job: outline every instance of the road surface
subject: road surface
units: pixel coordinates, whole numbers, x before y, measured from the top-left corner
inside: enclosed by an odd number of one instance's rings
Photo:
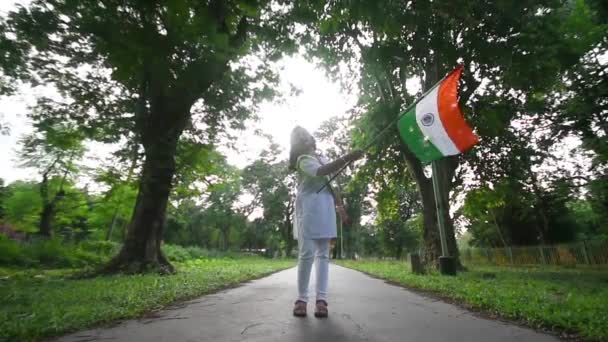
[[[240,287],[205,296],[170,307],[149,317],[126,321],[109,328],[102,328],[79,332],[62,337],[58,341],[123,341],[128,342],[147,341],[187,342],[202,341],[274,341],[305,342],[328,341],[336,342],[349,341],[393,341],[397,342],[480,341],[558,341],[557,338],[517,326],[482,318],[456,306],[422,296],[401,288],[336,265],[330,265],[330,288],[329,319],[318,319],[313,316],[313,305],[309,303],[309,314],[307,318],[292,317],[292,306],[295,298],[296,280],[296,268],[280,272],[265,278],[247,283]]]

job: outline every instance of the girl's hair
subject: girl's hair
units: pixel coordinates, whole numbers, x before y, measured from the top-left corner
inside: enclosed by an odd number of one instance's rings
[[[300,126],[296,126],[291,133],[291,143],[289,163],[289,170],[295,171],[298,158],[303,154],[307,152],[305,144],[306,140],[311,138],[314,139],[307,130]]]

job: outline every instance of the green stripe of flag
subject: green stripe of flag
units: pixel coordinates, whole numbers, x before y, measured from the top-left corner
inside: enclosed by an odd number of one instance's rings
[[[443,155],[428,139],[421,131],[416,120],[416,109],[414,107],[404,115],[401,118],[398,123],[398,127],[400,135],[403,140],[414,154],[423,162],[426,163],[443,157]]]

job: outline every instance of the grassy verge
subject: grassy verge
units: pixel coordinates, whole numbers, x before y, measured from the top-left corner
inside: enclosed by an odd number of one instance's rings
[[[461,272],[455,277],[446,277],[435,274],[425,275],[413,275],[404,262],[368,261],[341,261],[340,264],[404,286],[428,291],[457,301],[475,309],[480,309],[507,318],[524,322],[534,327],[553,328],[577,334],[589,340],[608,341],[608,270],[536,268],[479,267],[466,272]]]
[[[119,319],[136,317],[146,312],[159,309],[175,301],[191,298],[293,266],[295,262],[288,260],[273,260],[252,257],[234,260],[228,259],[200,259],[177,264],[179,274],[168,276],[148,275],[99,277],[94,279],[78,280],[65,279],[73,271],[65,270],[35,271],[17,271],[0,268],[0,340],[21,341],[39,340],[45,337],[59,335],[63,333]]]

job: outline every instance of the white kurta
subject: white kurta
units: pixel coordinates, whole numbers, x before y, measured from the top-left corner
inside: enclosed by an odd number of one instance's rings
[[[295,205],[295,209],[293,235],[295,239],[301,238],[306,239],[320,239],[333,238],[337,237],[335,204],[334,199],[328,186],[317,194],[317,191],[327,182],[328,177],[324,176],[320,177],[316,175],[317,169],[322,165],[320,161],[316,156],[308,155],[303,155],[298,158],[297,164],[298,178],[298,184]]]

